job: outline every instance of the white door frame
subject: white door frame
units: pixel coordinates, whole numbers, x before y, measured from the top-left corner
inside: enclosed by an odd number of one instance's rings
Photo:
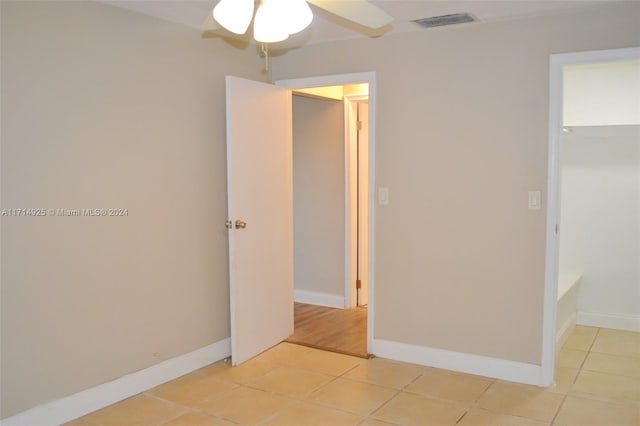
[[[369,88],[368,98],[369,102],[369,141],[368,178],[369,186],[368,190],[369,196],[368,211],[369,215],[368,238],[368,297],[367,320],[367,348],[370,353],[373,347],[375,308],[375,269],[374,265],[375,253],[375,134],[376,100],[376,72],[357,73],[343,74],[281,80],[274,82],[278,86],[289,88],[294,90],[305,88],[367,83]],[[345,255],[345,275],[350,276],[350,250],[347,249]],[[351,305],[351,288],[345,290],[345,307]],[[345,232],[350,241],[350,223],[346,223]],[[348,178],[346,180],[347,197],[349,197]],[[350,214],[345,214],[348,219]]]
[[[345,175],[346,179],[345,204],[345,241],[348,252],[345,261],[345,298],[344,307],[349,308],[357,306],[356,274],[358,254],[358,236],[352,224],[359,219],[356,215],[353,200],[353,193],[358,198],[356,181],[360,178],[357,174],[357,167],[353,167],[359,160],[354,154],[353,148],[357,142],[358,138],[357,119],[358,121],[357,103],[370,99],[368,95],[357,94],[359,95],[344,95],[344,102],[345,136]]]
[[[554,380],[556,341],[556,325],[559,255],[560,209],[561,172],[560,165],[560,144],[562,139],[563,117],[563,66],[568,65],[635,60],[640,59],[640,48],[624,48],[618,49],[555,54],[550,56],[549,118],[548,174],[547,191],[546,246],[544,300],[543,325],[542,360],[542,386],[551,386]]]

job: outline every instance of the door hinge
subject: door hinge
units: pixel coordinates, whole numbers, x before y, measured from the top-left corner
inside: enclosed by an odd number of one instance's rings
[[[362,282],[359,278],[357,281],[356,279],[356,289],[361,289],[362,287]]]
[[[357,121],[357,130],[360,131],[362,130],[362,121],[358,120]]]
[[[556,224],[555,227],[555,233],[557,236],[558,232],[558,224]]]

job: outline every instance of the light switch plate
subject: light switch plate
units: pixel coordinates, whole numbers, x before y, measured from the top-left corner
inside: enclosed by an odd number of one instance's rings
[[[380,187],[378,190],[378,203],[381,205],[388,205],[389,203],[389,191],[387,187]]]
[[[535,191],[528,191],[528,209],[531,210],[540,210],[541,206],[541,191],[537,190],[533,190]]]

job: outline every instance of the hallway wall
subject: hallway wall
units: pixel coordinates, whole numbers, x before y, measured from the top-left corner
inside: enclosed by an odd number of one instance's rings
[[[305,292],[316,292],[337,297],[344,297],[345,285],[345,191],[344,111],[342,101],[317,99],[299,96],[293,96],[293,157],[294,205],[294,282],[295,290]]]

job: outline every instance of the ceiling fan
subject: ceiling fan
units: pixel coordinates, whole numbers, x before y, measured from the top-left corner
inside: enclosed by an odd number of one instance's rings
[[[235,34],[240,35],[246,33],[253,18],[253,36],[256,41],[262,43],[275,43],[285,40],[291,35],[303,30],[313,21],[313,14],[309,6],[311,4],[332,14],[370,29],[379,29],[389,24],[394,19],[381,9],[365,0],[220,0],[214,8],[212,14],[213,18],[225,29]]]

